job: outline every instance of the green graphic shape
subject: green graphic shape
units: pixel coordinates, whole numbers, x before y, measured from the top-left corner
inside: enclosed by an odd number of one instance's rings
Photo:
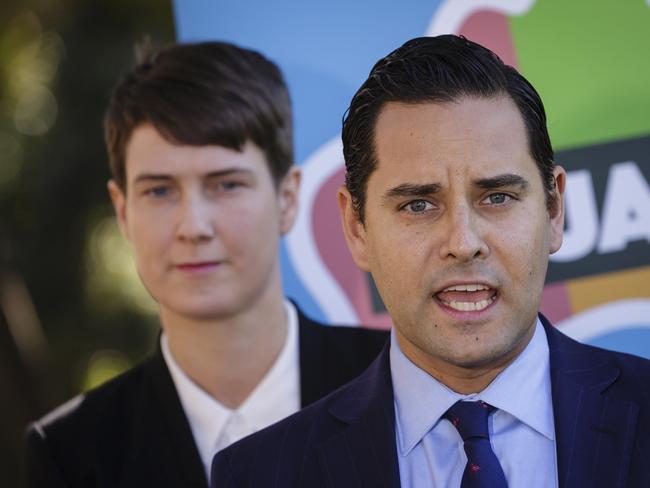
[[[538,0],[527,14],[519,17],[510,17],[509,21],[520,70],[535,86],[545,103],[550,133],[556,150],[627,138],[650,133],[650,5],[644,0]]]

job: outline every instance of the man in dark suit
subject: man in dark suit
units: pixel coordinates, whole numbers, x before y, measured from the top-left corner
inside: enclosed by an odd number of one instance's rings
[[[106,138],[113,177],[108,186],[122,232],[132,244],[140,277],[159,305],[162,332],[156,352],[142,364],[94,390],[77,397],[32,425],[27,438],[27,477],[29,486],[184,487],[207,487],[210,462],[219,449],[308,405],[362,372],[380,351],[389,334],[352,327],[328,327],[311,321],[283,296],[277,251],[281,236],[291,229],[298,206],[299,172],[293,164],[291,108],[288,91],[278,67],[258,53],[224,43],[177,45],[147,55],[117,86],[105,119]]]
[[[446,36],[413,39],[379,61],[353,98],[342,129],[347,184],[337,194],[347,242],[357,265],[371,273],[394,324],[390,344],[366,372],[329,396],[297,414],[218,453],[212,465],[213,487],[464,487],[650,487],[650,360],[579,344],[552,327],[538,312],[549,256],[561,246],[564,217],[562,197],[566,180],[565,171],[554,163],[542,102],[534,88],[514,69],[507,66],[490,51],[459,36]]]

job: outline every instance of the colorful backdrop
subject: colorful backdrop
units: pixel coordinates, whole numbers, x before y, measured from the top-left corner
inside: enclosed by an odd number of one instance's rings
[[[175,0],[174,11],[179,41],[221,39],[258,49],[277,62],[283,69],[292,93],[295,112],[296,155],[304,173],[301,212],[296,226],[281,249],[285,290],[309,315],[331,322],[389,327],[391,323],[369,275],[358,271],[345,246],[338,219],[334,194],[344,177],[340,138],[341,118],[356,88],[362,83],[374,62],[408,39],[417,36],[456,32],[491,48],[508,63],[518,68],[537,88],[545,103],[557,162],[568,170],[566,235],[562,250],[552,257],[541,310],[569,335],[590,343],[650,357],[650,0],[571,0],[413,0],[400,3],[382,0],[307,2],[287,0],[278,3],[261,0]]]

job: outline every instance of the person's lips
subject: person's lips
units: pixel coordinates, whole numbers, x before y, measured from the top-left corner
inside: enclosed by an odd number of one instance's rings
[[[498,293],[495,287],[483,282],[478,281],[476,282],[452,283],[444,286],[441,290],[434,294],[434,298],[443,305],[459,312],[476,312],[484,310],[488,307],[497,299]]]
[[[189,272],[199,272],[212,270],[221,264],[221,261],[200,261],[196,262],[185,262],[174,265],[179,270]]]

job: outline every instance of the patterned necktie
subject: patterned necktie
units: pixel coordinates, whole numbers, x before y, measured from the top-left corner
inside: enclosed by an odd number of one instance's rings
[[[464,447],[468,460],[462,477],[461,488],[507,488],[507,482],[501,466],[491,447],[488,429],[488,416],[495,408],[483,402],[460,401],[455,404],[445,413],[444,417],[452,423],[459,433],[464,442]]]

